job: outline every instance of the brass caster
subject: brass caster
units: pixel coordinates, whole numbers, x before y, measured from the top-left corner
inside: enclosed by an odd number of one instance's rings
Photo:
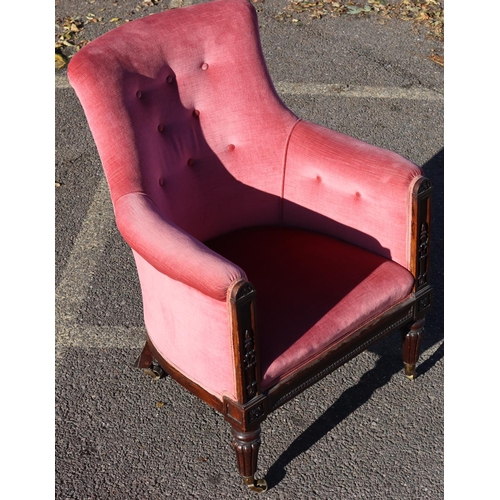
[[[143,369],[144,373],[149,376],[152,378],[150,379],[156,380],[161,379],[165,374],[164,370],[161,367],[156,360],[153,360],[153,361],[150,367],[148,368]]]
[[[243,480],[244,482],[250,490],[255,492],[260,493],[267,491],[268,487],[267,483],[265,479],[260,479],[256,480],[252,477],[244,477]]]
[[[410,380],[414,380],[416,377],[417,376],[415,366],[414,364],[410,364],[404,363],[405,368],[404,372],[406,377]]]

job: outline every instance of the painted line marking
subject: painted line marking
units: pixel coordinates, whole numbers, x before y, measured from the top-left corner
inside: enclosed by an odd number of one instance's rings
[[[68,88],[72,89],[72,88],[67,77],[68,76],[56,75],[55,76],[55,88],[58,89],[63,89]]]
[[[285,82],[277,82],[275,85],[276,89],[279,94],[297,95],[317,95],[352,98],[372,98],[397,99],[442,101],[444,97],[443,92],[424,88],[415,88],[411,87],[407,88],[395,87],[352,86],[336,84],[301,83]]]
[[[110,230],[114,224],[114,214],[106,180],[103,176],[98,186],[81,229],[75,241],[62,278],[56,289],[55,298],[55,309],[57,321],[56,328],[56,343],[60,345],[81,343],[82,339],[73,338],[78,329],[73,328],[77,325],[77,319],[74,315],[84,301],[100,257],[107,243]]]
[[[169,5],[169,9],[179,8],[180,7],[184,7],[192,5],[192,0],[170,0]]]
[[[396,87],[351,86],[338,84],[299,83],[286,82],[278,82],[274,85],[279,95],[317,95],[348,98],[371,98],[439,101],[444,101],[444,94],[443,90],[439,89],[434,90],[430,89],[413,87],[408,88]],[[55,75],[55,85],[56,89],[61,89],[72,88],[66,76]]]

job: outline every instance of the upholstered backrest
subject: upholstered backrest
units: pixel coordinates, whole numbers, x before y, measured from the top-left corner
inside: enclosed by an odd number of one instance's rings
[[[167,11],[125,24],[100,37],[79,51],[70,62],[68,76],[83,106],[105,170],[113,202],[128,192],[143,192],[151,198],[164,216],[197,238],[203,240],[242,226],[279,223],[285,151],[287,139],[297,119],[283,104],[275,92],[266,68],[260,44],[256,12],[248,0],[215,0],[207,4]]]

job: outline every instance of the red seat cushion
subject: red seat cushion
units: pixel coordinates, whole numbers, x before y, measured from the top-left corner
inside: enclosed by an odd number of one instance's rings
[[[257,331],[261,364],[262,388],[266,388],[299,368],[364,323],[373,319],[408,296],[411,291],[414,279],[408,270],[386,258],[347,243],[320,234],[299,229],[280,227],[253,227],[235,231],[205,242],[209,247],[241,267],[257,290]]]

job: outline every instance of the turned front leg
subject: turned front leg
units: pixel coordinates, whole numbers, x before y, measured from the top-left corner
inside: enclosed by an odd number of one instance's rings
[[[403,336],[403,345],[402,354],[406,376],[412,380],[416,377],[416,364],[418,360],[422,335],[424,331],[424,327],[425,319],[421,319],[413,324],[409,332]]]
[[[259,447],[261,442],[260,437],[261,430],[259,426],[256,430],[249,432],[242,432],[232,428],[232,433],[233,437],[232,442],[233,449],[235,450],[239,472],[242,477],[245,484],[253,491],[262,492],[267,490],[267,482],[263,479],[255,480],[254,476],[256,472]]]

